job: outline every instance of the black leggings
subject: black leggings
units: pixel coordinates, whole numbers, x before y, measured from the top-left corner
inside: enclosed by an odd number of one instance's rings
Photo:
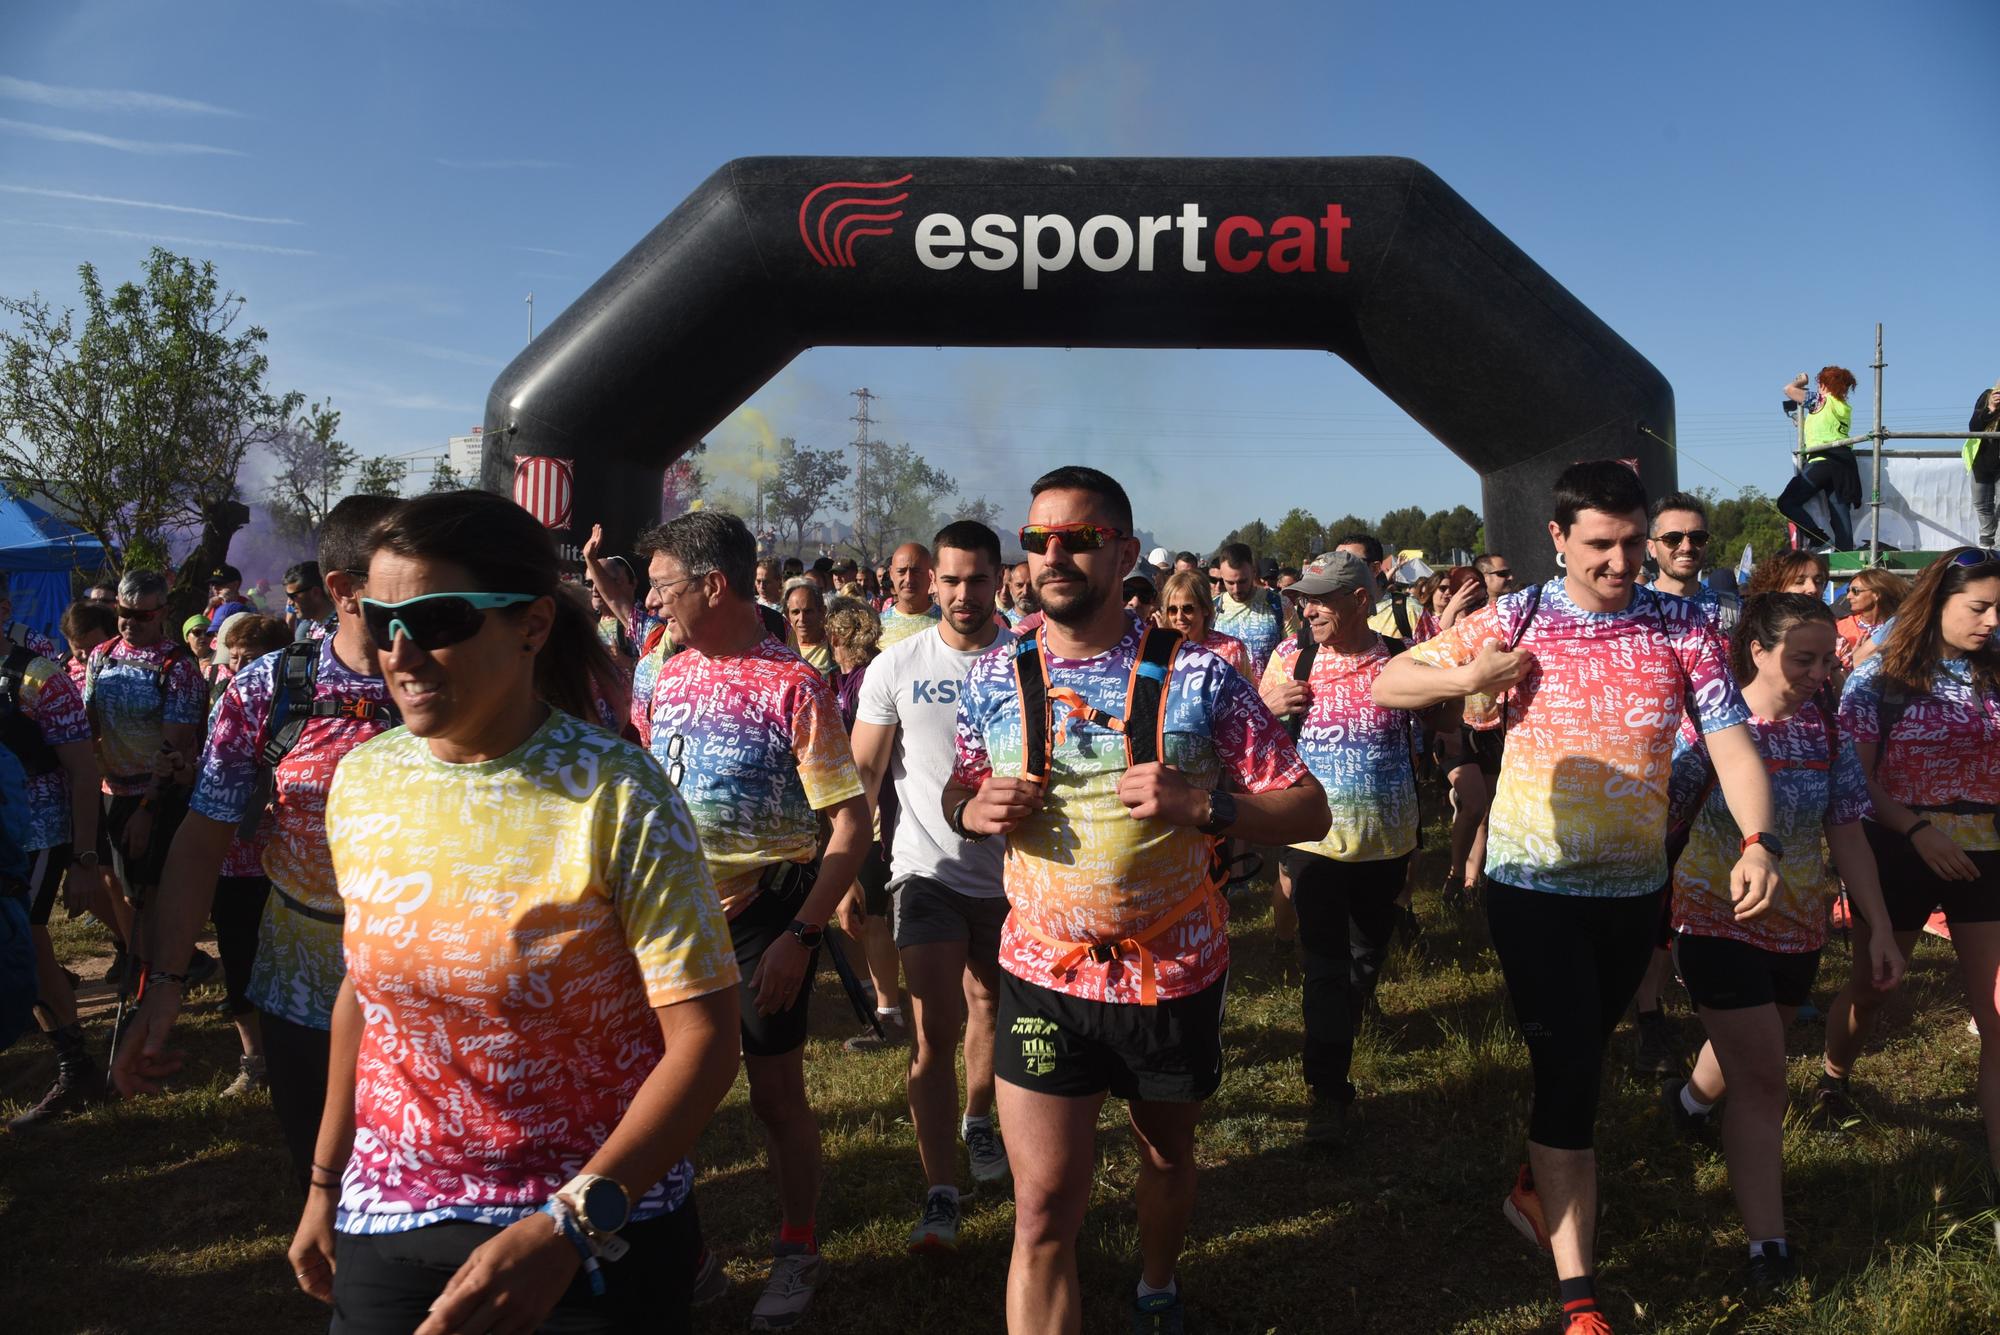
[[[1287,856],[1303,960],[1304,1081],[1317,1097],[1348,1101],[1356,1095],[1349,1076],[1356,1037],[1365,1005],[1373,994],[1400,915],[1394,902],[1404,885],[1409,855],[1379,861],[1341,862],[1321,856],[1294,852]]]
[[[274,1112],[279,1122],[301,1195],[306,1195],[327,1089],[330,1054],[330,1031],[305,1026],[259,1010],[260,1031],[265,1050],[267,1078]]]
[[[1529,1140],[1549,1148],[1580,1150],[1592,1148],[1605,1046],[1636,992],[1656,948],[1664,890],[1628,897],[1591,897],[1522,889],[1489,881],[1486,899],[1490,932],[1521,1033],[1530,1053],[1534,1084]]]
[[[222,877],[218,879],[211,910],[226,987],[226,1012],[233,1017],[241,1016],[254,1009],[245,994],[253,966],[261,919],[271,884],[266,877],[253,877]]]
[[[331,1335],[405,1335],[423,1322],[430,1307],[472,1250],[501,1231],[494,1226],[463,1222],[445,1222],[399,1233],[337,1235]],[[690,1298],[700,1243],[699,1227],[691,1208],[628,1224],[618,1235],[631,1249],[617,1261],[600,1261],[606,1292],[593,1297],[587,1276],[581,1269],[539,1330],[557,1333],[648,1331],[679,1335],[690,1329]]]

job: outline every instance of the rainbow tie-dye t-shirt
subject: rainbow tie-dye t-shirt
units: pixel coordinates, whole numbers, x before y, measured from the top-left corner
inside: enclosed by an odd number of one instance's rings
[[[881,626],[878,649],[884,650],[916,634],[935,628],[941,620],[942,610],[935,604],[925,612],[913,615],[902,613],[891,603],[880,615]]]
[[[1878,652],[1862,662],[1847,680],[1840,705],[1840,730],[1858,743],[1878,743],[1879,764],[1874,776],[1888,795],[1930,821],[1967,852],[2000,850],[2000,696],[1976,691],[1966,658],[1939,661],[1928,692],[1905,692],[1899,707],[1883,699],[1899,690],[1881,677],[1882,655]],[[1895,713],[1889,738],[1883,739],[1882,720]]]
[[[1247,646],[1235,637],[1211,630],[1201,641],[1203,647],[1216,654],[1247,678],[1256,679]]]
[[[1117,794],[1127,763],[1123,736],[1100,726],[1071,720],[1050,743],[1051,778],[1042,808],[1009,834],[1003,879],[1011,908],[1001,937],[1000,964],[1018,978],[1080,998],[1138,1005],[1143,996],[1140,964],[1127,952],[1109,963],[1084,959],[1062,974],[1051,970],[1077,943],[1121,941],[1152,929],[1203,888],[1212,873],[1213,841],[1193,828],[1132,819]],[[1297,784],[1307,771],[1288,735],[1262,702],[1250,680],[1205,649],[1183,643],[1176,655],[1163,705],[1165,761],[1203,791],[1227,782],[1254,794]],[[988,652],[974,664],[960,701],[952,785],[976,790],[989,774],[1020,776],[1025,762],[1021,704],[1010,644]],[[1205,901],[1197,901],[1144,943],[1157,960],[1157,996],[1166,1000],[1198,992],[1219,980],[1228,967],[1228,946]],[[1134,616],[1117,648],[1087,661],[1046,657],[1049,688],[1069,688],[1106,715],[1123,718],[1129,682],[1145,631]],[[1032,650],[1040,636],[1021,641]]]
[[[300,1025],[327,1030],[343,973],[340,923],[307,915],[294,904],[326,915],[340,912],[325,825],[326,797],[338,766],[357,746],[383,732],[387,725],[367,718],[332,716],[311,719],[274,774],[271,806],[262,831],[265,842],[262,867],[276,891],[262,916],[247,997],[260,1009]],[[232,827],[244,820],[257,789],[264,732],[282,651],[257,659],[232,678],[214,712],[189,809]],[[383,678],[353,672],[336,655],[332,637],[319,641],[314,700],[333,699],[360,707],[389,702]]]
[[[128,795],[143,793],[151,784],[153,768],[164,739],[164,724],[200,726],[207,716],[208,696],[198,663],[184,647],[166,639],[141,648],[117,637],[92,651],[83,700],[96,730],[98,759],[105,794]]]
[[[554,710],[515,752],[484,763],[448,764],[434,758],[426,741],[400,727],[352,751],[336,772],[326,811],[329,840],[344,917],[344,949],[364,1024],[356,1065],[355,1140],[343,1176],[337,1228],[346,1233],[398,1232],[449,1219],[503,1225],[531,1214],[597,1153],[664,1052],[656,1009],[737,985],[729,932],[686,807],[645,752],[605,730]],[[658,1184],[629,1184],[636,1219],[671,1211],[687,1198],[693,1168],[685,1158]]]
[[[1241,641],[1245,645],[1250,665],[1246,674],[1254,680],[1260,677],[1283,634],[1283,614],[1278,595],[1273,591],[1259,587],[1248,602],[1238,602],[1232,594],[1224,593],[1217,600],[1214,630]]]
[[[1580,609],[1557,578],[1536,589],[1511,593],[1407,651],[1414,661],[1444,668],[1470,663],[1487,644],[1518,647],[1533,656],[1525,674],[1505,698],[1506,750],[1490,814],[1488,874],[1506,885],[1563,894],[1614,897],[1653,893],[1668,882],[1664,842],[1675,737],[1689,695],[1703,734],[1745,723],[1750,717],[1728,669],[1726,649],[1702,609],[1640,587],[1625,610],[1602,613]]]
[[[1784,848],[1779,895],[1768,911],[1744,923],[1735,920],[1730,893],[1730,873],[1741,855],[1743,832],[1729,813],[1705,745],[1682,728],[1674,764],[1671,798],[1676,821],[1692,812],[1689,840],[1673,872],[1672,925],[1675,931],[1742,941],[1766,950],[1793,953],[1821,949],[1828,935],[1828,905],[1838,886],[1828,869],[1824,829],[1873,816],[1873,808],[1852,739],[1831,728],[1816,704],[1808,700],[1790,719],[1774,721],[1751,716],[1750,733],[1770,773],[1774,819],[1772,830]],[[1829,737],[1839,744],[1839,762],[1828,765]]]
[[[810,862],[819,847],[819,812],[863,793],[832,686],[794,652],[770,637],[745,654],[712,659],[691,647],[667,658],[657,648],[635,675],[634,714],[649,748],[692,811],[718,891],[732,919],[754,900],[761,873],[780,862]]]
[[[38,654],[24,665],[17,694],[19,713],[37,728],[43,741],[52,747],[91,740],[91,728],[79,688],[61,665]],[[72,805],[68,772],[59,765],[47,773],[26,777],[29,815],[27,850],[54,848],[71,840]],[[11,646],[0,644],[0,656],[5,656]]]
[[[1367,651],[1352,655],[1317,646],[1307,684],[1313,695],[1296,742],[1301,757],[1326,792],[1333,821],[1324,839],[1291,847],[1338,861],[1355,862],[1384,860],[1408,853],[1416,847],[1419,817],[1411,748],[1413,717],[1407,712],[1374,705],[1371,688],[1391,656],[1378,638]],[[1280,644],[1265,672],[1264,684],[1291,680],[1300,650],[1295,639]]]

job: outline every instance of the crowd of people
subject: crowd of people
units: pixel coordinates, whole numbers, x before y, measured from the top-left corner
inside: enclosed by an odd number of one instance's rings
[[[1839,894],[1855,920],[1852,972],[1831,1008],[1815,1109],[1839,1117],[1871,1023],[1933,912],[1945,914],[1982,1049],[1977,1094],[2000,1166],[2000,554],[1960,547],[1910,581],[1870,571],[1830,610],[1824,557],[1783,553],[1736,592],[1705,581],[1710,533],[1699,497],[1648,498],[1630,467],[1603,460],[1567,469],[1551,498],[1557,577],[1520,588],[1508,553],[1412,574],[1369,533],[1343,534],[1297,569],[1229,543],[1211,556],[1141,549],[1126,491],[1098,469],[1065,466],[1035,481],[1014,562],[990,526],[958,520],[878,566],[765,557],[739,518],[695,510],[640,535],[629,557],[591,535],[579,588],[532,515],[483,491],[343,499],[284,583],[288,615],[263,615],[219,567],[208,613],[168,633],[164,577],[136,569],[69,609],[66,653],[13,625],[0,692],[10,878],[35,929],[37,1019],[56,1053],[56,1080],[17,1135],[109,1095],[45,928],[58,893],[117,941],[121,999],[109,1079],[127,1097],[158,1092],[183,1065],[171,1039],[189,991],[219,966],[242,1051],[232,1095],[265,1089],[304,1204],[289,1256],[298,1287],[333,1304],[339,1332],[680,1329],[729,1283],[697,1214],[701,1135],[741,1069],[767,1151],[776,1234],[752,1329],[797,1327],[829,1273],[818,1243],[823,1140],[805,1069],[809,1011],[823,955],[860,1023],[851,1051],[906,1044],[915,1167],[911,1252],[955,1251],[964,1196],[1011,1180],[1015,1211],[1004,1311],[1012,1332],[1080,1330],[1078,1252],[1105,1098],[1122,1099],[1138,1157],[1135,1331],[1182,1329],[1178,1263],[1197,1199],[1196,1127],[1228,1061],[1229,899],[1271,857],[1276,932],[1299,950],[1307,1144],[1332,1150],[1352,1136],[1354,1040],[1410,901],[1428,775],[1449,804],[1445,902],[1482,906],[1533,1077],[1524,1159],[1499,1208],[1554,1268],[1564,1330],[1598,1335],[1596,1106],[1611,1036],[1636,1004],[1641,1067],[1662,1074],[1661,1117],[1688,1134],[1717,1119],[1756,1287],[1776,1290],[1798,1273],[1781,1190],[1786,1028],[1808,997]],[[1661,993],[1678,976],[1708,1037],[1684,1074],[1663,1047]],[[220,963],[197,948],[212,921]]]

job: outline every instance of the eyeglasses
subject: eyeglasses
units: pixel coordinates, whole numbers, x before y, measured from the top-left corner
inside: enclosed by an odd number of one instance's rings
[[[1194,618],[1200,615],[1200,610],[1198,606],[1191,604],[1167,604],[1162,609],[1163,614],[1169,617],[1182,618]]]
[[[692,575],[681,579],[663,582],[654,582],[650,586],[653,593],[663,599],[667,598],[672,596],[672,590],[679,586],[695,582],[704,577],[697,575]]]
[[[1497,579],[1503,581],[1509,581],[1514,577],[1511,569],[1502,568],[1498,569],[1490,569],[1484,572],[1484,579]]]
[[[673,733],[668,740],[667,753],[668,760],[667,773],[671,783],[678,788],[685,776],[685,764],[683,759],[688,740],[685,734]]]
[[[484,624],[486,610],[534,602],[540,595],[517,593],[435,593],[392,604],[364,598],[361,602],[364,624],[372,641],[382,650],[392,649],[396,635],[402,635],[426,653],[462,642],[476,635]]]
[[[120,604],[116,608],[116,615],[118,619],[142,623],[146,623],[159,619],[162,614],[161,608],[143,609]]]
[[[1697,530],[1664,532],[1655,536],[1652,540],[1670,549],[1677,549],[1685,539],[1691,546],[1698,548],[1708,546],[1712,536],[1707,530]]]
[[[1028,525],[1021,528],[1018,534],[1023,549],[1032,554],[1045,554],[1052,540],[1060,540],[1065,550],[1073,553],[1100,549],[1108,542],[1128,535],[1117,529],[1088,523],[1070,523],[1054,525]]]

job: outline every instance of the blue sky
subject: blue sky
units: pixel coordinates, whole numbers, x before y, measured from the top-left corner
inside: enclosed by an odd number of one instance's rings
[[[340,406],[349,441],[364,452],[427,458],[479,420],[487,387],[525,340],[526,293],[545,324],[725,159],[753,153],[1406,155],[1424,161],[1658,366],[1676,387],[1685,484],[1781,483],[1787,434],[1776,387],[1796,371],[1841,362],[1862,376],[1856,420],[1867,420],[1873,322],[1887,324],[1890,426],[1960,428],[1975,392],[2000,378],[1993,246],[2000,209],[2000,125],[1992,101],[2000,12],[1989,0],[1879,4],[1345,4],[621,5],[300,0],[283,4],[83,2],[0,7],[0,292],[73,299],[77,262],[127,278],[152,242],[213,259],[270,334],[273,383]],[[1028,476],[1087,457],[1128,480],[1144,525],[1175,546],[1205,547],[1238,522],[1304,504],[1320,516],[1479,502],[1476,476],[1334,357],[1303,353],[821,349],[806,354],[751,401],[775,431],[825,446],[850,438],[851,388],[874,389],[881,438],[904,441],[1017,516]],[[714,434],[726,449],[753,434],[748,414]]]

